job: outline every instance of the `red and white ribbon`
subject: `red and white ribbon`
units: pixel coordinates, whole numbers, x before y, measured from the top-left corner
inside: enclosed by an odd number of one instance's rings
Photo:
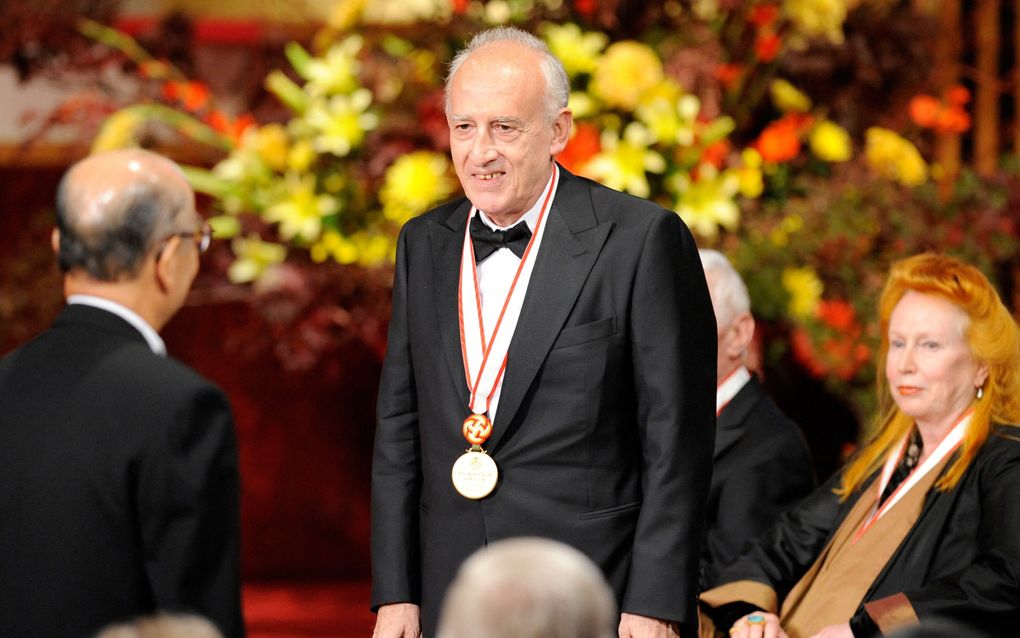
[[[473,206],[470,211],[463,244],[458,298],[461,345],[467,383],[470,390],[469,409],[476,414],[487,413],[505,370],[509,347],[523,304],[527,286],[519,284],[530,279],[542,238],[548,210],[557,187],[559,174],[558,167],[554,164],[551,178],[545,194],[533,234],[523,255],[495,325],[488,329],[483,325],[481,296],[479,292],[476,262],[469,228],[471,218],[478,212]]]

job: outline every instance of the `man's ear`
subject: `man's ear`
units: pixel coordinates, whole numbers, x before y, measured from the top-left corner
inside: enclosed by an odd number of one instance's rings
[[[60,233],[59,228],[55,227],[51,233],[51,246],[55,254],[59,256],[60,248]]]
[[[553,122],[553,137],[550,150],[553,157],[561,152],[566,146],[569,140],[572,123],[572,113],[568,108],[562,109]]]
[[[177,267],[178,249],[182,238],[178,236],[173,236],[166,240],[163,246],[155,255],[155,260],[153,272],[159,289],[164,292],[170,290],[176,282],[177,277],[179,276]]]
[[[755,323],[753,316],[749,313],[744,313],[735,318],[728,329],[731,333],[732,337],[727,348],[727,353],[735,357],[742,356],[750,345],[754,335]]]

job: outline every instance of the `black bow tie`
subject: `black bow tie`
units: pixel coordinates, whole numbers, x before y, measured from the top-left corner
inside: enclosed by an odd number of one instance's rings
[[[518,258],[522,258],[532,234],[526,223],[522,222],[506,230],[492,230],[476,214],[470,221],[470,232],[473,243],[476,262],[480,262],[500,248],[509,248]]]

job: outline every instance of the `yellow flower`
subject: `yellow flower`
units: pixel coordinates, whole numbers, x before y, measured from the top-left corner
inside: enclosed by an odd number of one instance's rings
[[[595,100],[587,92],[579,91],[574,91],[569,94],[568,106],[571,110],[575,120],[585,118],[594,115],[598,112],[598,106]]]
[[[824,120],[815,126],[810,135],[809,144],[813,153],[822,160],[830,162],[841,162],[849,160],[852,153],[850,136],[843,128],[828,120]]]
[[[811,38],[824,37],[834,44],[841,44],[844,40],[842,28],[847,12],[847,0],[784,0],[784,12],[789,19],[796,34],[805,38]]]
[[[228,271],[228,279],[234,283],[247,283],[259,279],[269,267],[282,262],[286,256],[286,250],[284,246],[262,241],[257,235],[251,234],[247,238],[235,237],[231,243],[231,248],[237,258],[231,265]]]
[[[762,168],[762,159],[760,154],[754,149],[748,148],[741,152],[742,165],[736,171],[739,183],[739,191],[742,196],[751,199],[759,197],[762,193],[764,189],[764,182]]]
[[[428,151],[418,151],[399,157],[387,170],[379,195],[385,217],[400,224],[414,216],[423,212],[431,205],[448,197],[456,187],[454,182],[449,175],[449,163],[445,155]]]
[[[811,109],[812,103],[809,97],[803,93],[785,79],[778,78],[772,81],[770,85],[770,95],[773,103],[781,112],[793,112],[806,113]]]
[[[678,144],[682,146],[690,146],[694,141],[695,119],[701,108],[700,100],[694,95],[684,95],[678,85],[671,80],[667,79],[645,93],[641,98],[635,112],[636,118],[647,126],[651,134],[653,143],[660,142],[669,145]]]
[[[357,24],[363,9],[368,0],[337,0],[333,6],[327,19],[327,23],[330,28],[338,32],[345,32],[351,29]]]
[[[595,72],[590,86],[591,90],[607,104],[630,111],[634,110],[644,92],[654,87],[663,80],[663,69],[661,61],[653,49],[642,43],[628,40],[614,43],[609,46]]]
[[[917,149],[912,143],[890,130],[878,127],[872,127],[867,130],[865,155],[869,165],[879,173],[889,179],[895,180],[907,186],[918,186],[927,180],[928,168]]]
[[[717,237],[720,227],[735,231],[739,222],[739,209],[733,199],[739,189],[739,178],[733,170],[720,173],[712,165],[704,164],[698,168],[698,179],[693,181],[687,173],[676,173],[666,181],[675,196],[674,208],[683,220],[695,233],[710,240]]]
[[[321,235],[322,217],[336,213],[339,207],[338,202],[333,196],[317,194],[315,175],[300,176],[293,174],[287,174],[287,196],[267,208],[264,217],[269,221],[279,223],[279,230],[282,238],[288,240],[296,238],[309,242],[315,241]]]
[[[226,239],[235,237],[240,233],[241,227],[240,221],[237,217],[224,215],[212,217],[207,220],[212,230],[214,239]]]
[[[573,78],[581,74],[590,74],[595,71],[598,64],[600,54],[608,42],[608,38],[605,34],[597,32],[582,32],[577,24],[569,22],[561,25],[550,23],[542,23],[540,29],[552,53],[561,60],[569,77]]]
[[[812,268],[806,266],[801,268],[785,268],[781,276],[781,284],[789,295],[788,312],[793,318],[802,319],[812,316],[815,312],[820,301],[824,286]]]
[[[317,263],[321,263],[331,258],[338,263],[347,265],[357,263],[367,266],[375,266],[387,261],[393,262],[395,251],[395,242],[391,235],[361,232],[348,236],[344,236],[334,229],[329,229],[323,235],[320,240],[311,246],[310,253],[312,260]]]
[[[288,161],[288,150],[289,138],[285,128],[281,124],[271,123],[259,128],[255,134],[254,146],[259,156],[265,164],[275,171],[282,171],[286,169]]]
[[[353,35],[331,46],[322,58],[310,58],[304,71],[307,81],[306,90],[313,96],[324,96],[351,93],[360,87],[359,73],[361,65],[356,56],[362,47],[363,42],[361,36]]]
[[[312,143],[318,152],[326,152],[342,157],[347,155],[362,142],[366,131],[374,129],[378,123],[378,115],[365,111],[371,105],[372,93],[366,89],[359,89],[348,95],[337,95],[324,102],[320,101],[313,104],[305,115],[305,121],[317,134]]]
[[[434,21],[446,18],[451,14],[452,8],[450,0],[373,0],[364,4],[362,12],[362,20],[367,23],[374,24],[409,24]]]
[[[651,142],[651,137],[647,129],[638,122],[633,122],[626,127],[622,140],[611,130],[604,131],[601,137],[602,152],[595,155],[582,169],[582,173],[612,188],[628,192],[639,197],[648,197],[650,190],[646,172],[661,173],[665,171],[666,165],[665,159],[658,153],[648,148]]]
[[[287,156],[287,168],[291,171],[300,173],[309,169],[317,156],[312,140],[302,139],[293,144],[290,149]]]
[[[143,118],[128,110],[122,110],[114,113],[105,120],[98,134],[93,141],[90,153],[98,153],[137,145],[135,134],[144,123]]]

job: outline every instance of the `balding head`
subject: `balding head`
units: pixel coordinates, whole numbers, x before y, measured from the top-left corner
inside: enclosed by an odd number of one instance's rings
[[[615,598],[598,567],[586,556],[574,548],[555,541],[539,538],[516,538],[496,542],[476,552],[462,566],[449,590],[443,607],[439,633],[440,638],[470,638],[476,636],[491,638],[613,638],[616,634],[617,615]]]
[[[96,280],[111,281],[134,278],[144,257],[167,235],[178,231],[194,214],[194,193],[177,165],[164,157],[139,149],[126,149],[90,156],[72,166],[61,180],[57,196],[57,226],[59,230],[59,264],[64,273],[80,269]]]

